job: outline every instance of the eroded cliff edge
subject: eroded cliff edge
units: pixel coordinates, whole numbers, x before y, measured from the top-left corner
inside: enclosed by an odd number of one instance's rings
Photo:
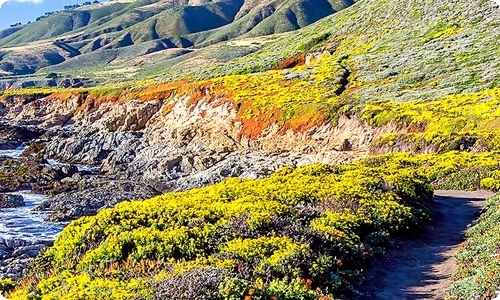
[[[2,118],[16,124],[35,125],[47,132],[38,140],[45,145],[43,157],[70,163],[91,164],[98,165],[101,172],[111,177],[139,180],[161,192],[197,187],[217,182],[227,177],[237,176],[255,178],[266,176],[277,169],[287,165],[298,166],[319,162],[336,163],[349,161],[367,155],[370,143],[387,132],[400,132],[405,130],[392,123],[378,128],[371,127],[354,115],[341,115],[336,123],[330,122],[299,132],[283,128],[275,124],[265,128],[255,139],[242,134],[243,123],[237,119],[236,108],[230,103],[202,100],[193,105],[189,104],[190,96],[180,96],[173,101],[161,100],[116,102],[110,101],[100,103],[94,99],[72,96],[67,99],[11,97],[5,100],[0,111]]]

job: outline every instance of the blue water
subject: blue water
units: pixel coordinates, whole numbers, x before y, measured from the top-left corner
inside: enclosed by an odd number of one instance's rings
[[[45,195],[33,194],[28,191],[12,192],[11,194],[23,195],[26,206],[17,208],[4,208],[0,210],[0,236],[5,239],[12,238],[19,238],[27,240],[53,240],[62,230],[64,225],[57,223],[47,222],[43,220],[47,216],[47,212],[35,211],[32,209],[48,198]]]
[[[47,212],[34,211],[33,208],[42,203],[48,197],[38,194],[34,194],[29,191],[12,192],[11,194],[23,195],[26,206],[17,208],[4,208],[0,210],[0,237],[5,239],[12,238],[19,238],[29,240],[42,240],[53,239],[63,230],[63,225],[61,224],[43,221],[47,214]],[[8,156],[14,158],[19,158],[23,148],[19,148],[15,150],[0,150],[0,156]]]

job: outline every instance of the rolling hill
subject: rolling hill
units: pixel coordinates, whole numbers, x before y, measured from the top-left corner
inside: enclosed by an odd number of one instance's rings
[[[67,70],[71,70],[71,58],[82,56],[81,61],[95,60],[95,65],[105,65],[120,57],[135,58],[158,51],[175,48],[198,48],[243,36],[259,36],[296,30],[353,4],[352,0],[339,1],[329,0],[268,0],[264,1],[242,0],[193,1],[181,0],[163,0],[159,1],[147,0],[137,1],[116,1],[82,7],[72,10],[66,10],[55,13],[23,27],[1,32],[0,50],[3,54],[0,63],[0,68],[13,74],[28,74],[47,66],[55,65],[68,61]]]

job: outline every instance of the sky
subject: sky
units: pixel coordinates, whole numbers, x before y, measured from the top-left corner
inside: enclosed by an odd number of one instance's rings
[[[42,15],[46,12],[62,10],[64,6],[78,3],[80,4],[88,0],[0,0],[0,29],[8,28],[12,24],[19,22],[26,23],[30,21],[34,22],[37,17]]]

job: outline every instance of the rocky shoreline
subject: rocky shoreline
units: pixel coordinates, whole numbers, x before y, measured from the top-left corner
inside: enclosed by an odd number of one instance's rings
[[[2,208],[9,209],[25,206],[23,197],[14,193],[20,190],[29,190],[38,193],[52,196],[32,210],[32,212],[43,211],[47,213],[46,221],[53,222],[67,222],[83,216],[94,215],[101,209],[111,207],[122,201],[135,199],[139,200],[151,197],[158,194],[158,192],[138,182],[127,180],[115,180],[86,171],[78,171],[75,166],[66,166],[52,167],[47,164],[40,164],[39,160],[26,158],[16,159],[3,157],[9,161],[7,169],[4,164],[0,169],[4,176],[1,181],[7,185],[2,185],[2,189],[10,194],[0,194],[0,217],[2,217]],[[36,241],[13,238],[0,238],[0,278],[10,278],[17,280],[26,274],[29,264],[37,255],[41,249],[52,245],[53,240]],[[8,171],[21,172],[17,169],[29,170],[29,174],[13,174]],[[17,167],[9,167],[13,165]]]
[[[156,190],[137,182],[129,180],[111,180],[105,177],[100,176],[83,178],[80,174],[67,178],[62,181],[64,185],[71,187],[64,192],[57,194],[41,204],[37,209],[50,212],[46,220],[53,222],[64,222],[74,220],[82,216],[89,216],[94,215],[101,209],[114,207],[118,203],[127,200],[140,200],[152,197],[159,194]]]
[[[158,191],[152,189],[140,182],[109,177],[100,174],[96,167],[57,163],[44,158],[40,153],[43,148],[43,135],[47,131],[37,129],[37,127],[20,122],[14,124],[0,121],[0,150],[8,155],[0,156],[0,215],[3,208],[10,209],[25,206],[24,198],[16,192],[29,190],[34,193],[50,196],[48,200],[34,208],[34,211],[44,211],[48,213],[45,221],[56,222],[67,222],[83,216],[96,214],[100,209],[111,207],[124,200],[143,199],[157,195]],[[51,246],[54,241],[49,239],[39,240],[0,237],[0,278],[10,278],[16,281],[26,274],[29,264],[43,248]],[[25,150],[20,152],[21,144]]]
[[[25,206],[24,199],[21,195],[11,194],[0,194],[0,212],[2,208],[14,208],[18,207]]]
[[[0,237],[0,278],[10,278],[14,280],[18,280],[27,274],[29,265],[42,249],[53,245],[53,241],[47,240],[33,241],[29,241],[21,239],[5,239]]]

